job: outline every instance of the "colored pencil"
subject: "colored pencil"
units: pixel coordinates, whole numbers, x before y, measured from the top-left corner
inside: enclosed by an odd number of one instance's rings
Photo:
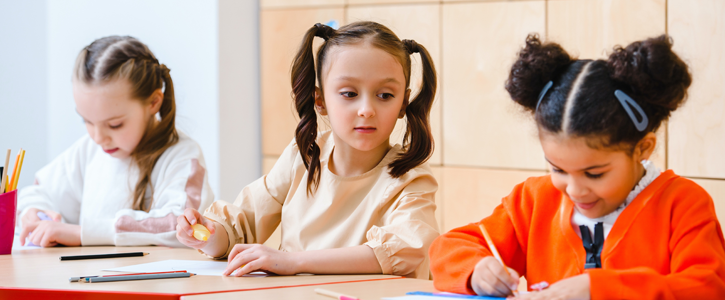
[[[478,225],[480,230],[482,233],[489,247],[489,248],[493,255],[497,260],[504,268],[505,272],[510,276],[511,276],[506,265],[505,265],[496,248],[489,234],[481,222]],[[517,297],[517,293],[515,290],[511,289],[512,294]]]
[[[85,281],[90,283],[103,282],[125,281],[134,280],[162,279],[171,278],[186,278],[196,275],[192,273],[166,273],[164,274],[152,274],[140,275],[118,276],[101,277],[93,278],[86,278]]]
[[[21,149],[20,152],[19,157],[20,155],[20,161],[17,169],[16,174],[14,174],[15,179],[13,181],[13,185],[12,190],[16,190],[18,185],[19,179],[20,174],[22,169],[25,153],[25,150]]]
[[[334,298],[341,300],[359,300],[361,299],[355,297],[349,296],[339,293],[319,288],[314,289],[314,291],[318,294]]]
[[[184,270],[180,270],[178,271],[154,272],[142,273],[132,273],[122,274],[106,275],[84,276],[76,277],[72,277],[68,280],[72,282],[77,282],[87,278],[109,277],[120,276],[140,275],[153,274],[158,274],[179,273],[185,273],[188,271]]]
[[[113,258],[129,257],[144,256],[150,253],[139,252],[129,252],[125,253],[121,253],[99,254],[87,255],[65,256],[61,256],[60,259],[61,261],[72,260],[96,259]]]
[[[5,160],[4,169],[1,175],[2,176],[1,180],[0,189],[0,194],[5,192],[9,192],[10,191],[6,191],[7,178],[7,174],[9,167],[10,166],[8,166],[11,153],[11,149],[8,149],[7,152]]]
[[[12,191],[12,188],[14,184],[13,181],[17,172],[17,169],[20,158],[20,153],[18,153],[18,154],[15,161],[13,169],[13,172],[10,178],[8,183],[7,190],[8,192]]]

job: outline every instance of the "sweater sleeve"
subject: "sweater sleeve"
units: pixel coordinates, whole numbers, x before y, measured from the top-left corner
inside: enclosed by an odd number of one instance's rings
[[[293,141],[284,151],[269,173],[243,188],[233,203],[219,200],[214,202],[204,213],[204,217],[221,224],[227,232],[229,242],[226,253],[221,256],[213,258],[219,259],[227,257],[235,244],[242,244],[263,243],[270,237],[281,221],[282,206],[290,189],[297,166],[296,161],[298,154],[297,146]]]
[[[61,214],[63,222],[78,224],[80,207],[83,189],[83,177],[88,149],[88,144],[93,142],[86,136],[76,142],[35,174],[35,184],[21,189],[18,198],[18,229],[22,226],[20,219],[30,208],[55,211]]]
[[[162,245],[174,247],[185,247],[176,239],[176,219],[187,207],[202,210],[209,206],[213,200],[214,196],[208,181],[208,176],[201,148],[191,140],[184,140],[165,152],[158,160],[151,175],[152,179],[153,197],[147,211],[128,208],[122,209],[116,212],[114,218],[109,220],[90,216],[84,219],[81,236],[83,245],[107,244],[111,243],[120,246],[153,245]]]
[[[721,227],[717,219],[712,199],[702,188],[688,191],[688,196],[677,204],[671,216],[670,263],[671,274],[661,274],[650,268],[642,267],[621,270],[603,269],[591,269],[587,271],[590,276],[591,296],[593,300],[603,299],[725,299],[725,247]]]
[[[485,257],[492,254],[479,228],[479,224],[483,224],[489,233],[506,266],[514,269],[520,274],[525,274],[526,263],[525,246],[520,243],[522,233],[525,235],[525,226],[515,223],[513,218],[521,207],[524,185],[523,183],[516,186],[513,192],[503,200],[502,204],[496,207],[492,214],[479,222],[456,228],[442,235],[435,240],[430,248],[431,270],[434,280],[435,288],[442,291],[467,294],[475,294],[470,284],[470,278],[478,262]]]
[[[437,223],[435,217],[435,207],[434,196],[437,189],[437,183],[431,174],[416,178],[406,185],[403,189],[394,205],[393,210],[384,221],[382,226],[372,226],[365,235],[368,241],[364,244],[373,249],[384,274],[404,275],[426,279],[428,278],[428,263],[426,255],[431,243],[439,234]]]

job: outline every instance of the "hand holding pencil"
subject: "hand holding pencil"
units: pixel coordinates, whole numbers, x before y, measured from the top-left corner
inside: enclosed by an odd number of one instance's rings
[[[519,281],[519,274],[514,270],[506,267],[501,259],[495,246],[483,225],[479,224],[479,227],[493,255],[485,257],[476,264],[473,274],[471,275],[470,284],[472,288],[478,295],[482,295],[503,297],[517,294],[516,292]]]

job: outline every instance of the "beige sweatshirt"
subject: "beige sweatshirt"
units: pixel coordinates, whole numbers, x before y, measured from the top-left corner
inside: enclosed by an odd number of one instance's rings
[[[317,142],[321,149],[321,179],[317,190],[308,196],[306,186],[308,173],[304,165],[294,140],[284,151],[270,173],[247,186],[242,190],[233,204],[223,201],[215,201],[203,215],[223,225],[229,236],[230,243],[227,252],[221,258],[226,257],[236,243],[264,243],[281,223],[282,237],[280,250],[293,252],[367,245],[373,250],[384,273],[416,278],[428,278],[428,247],[439,234],[435,214],[434,196],[437,189],[437,183],[428,165],[424,164],[413,169],[399,178],[391,178],[388,166],[401,151],[400,145],[395,145],[375,168],[361,175],[352,177],[340,177],[329,171],[328,162],[335,144],[330,131],[319,134]]]

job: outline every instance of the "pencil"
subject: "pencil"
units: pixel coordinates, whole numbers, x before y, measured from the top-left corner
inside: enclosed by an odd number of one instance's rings
[[[496,248],[489,234],[481,222],[478,225],[480,230],[482,233],[489,247],[489,248],[493,255],[499,263],[503,266],[506,273],[510,276],[511,276],[506,265],[505,265]],[[511,289],[511,291],[514,296],[518,296],[518,294],[515,290]]]
[[[315,288],[314,291],[319,294],[341,300],[359,300],[359,298],[357,298],[339,293],[319,288]]]
[[[16,170],[15,178],[13,182],[13,185],[12,190],[16,190],[18,185],[19,179],[20,174],[22,169],[25,153],[25,150],[21,149],[20,152],[20,162],[18,165],[17,172]]]
[[[89,276],[71,277],[68,281],[75,282],[80,281],[87,278],[110,277],[122,276],[139,275],[158,274],[179,273],[185,273],[188,271],[184,270],[181,270],[177,271],[156,272],[142,273],[129,273],[125,274],[103,275]]]
[[[87,255],[65,256],[61,256],[60,259],[61,261],[70,260],[98,259],[111,258],[129,257],[144,256],[150,253],[138,252],[128,252],[126,253],[122,253],[100,254]]]
[[[98,282],[109,282],[120,281],[139,280],[158,279],[175,278],[186,278],[196,275],[192,273],[166,273],[164,274],[150,274],[140,275],[118,276],[99,277],[93,278],[86,278],[85,282],[93,283]]]
[[[20,158],[20,153],[18,153],[18,154],[15,161],[13,169],[13,173],[9,179],[8,185],[7,186],[7,190],[8,192],[12,191],[12,186],[13,188],[15,175],[17,173],[17,169]]]
[[[0,194],[5,192],[9,192],[10,191],[6,191],[7,178],[7,174],[9,167],[10,166],[8,166],[11,153],[11,149],[8,149],[7,152],[5,160],[4,169],[1,175],[2,176],[1,180],[0,189]]]

